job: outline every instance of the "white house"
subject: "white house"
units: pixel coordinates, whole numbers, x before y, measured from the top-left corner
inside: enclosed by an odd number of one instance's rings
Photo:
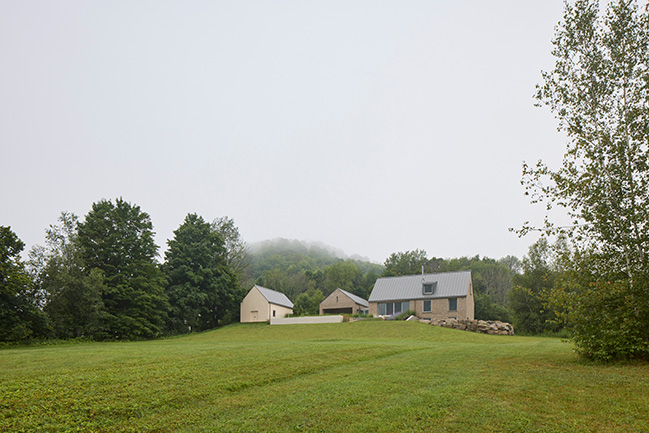
[[[289,314],[293,314],[293,303],[284,294],[261,286],[255,285],[246,296],[241,303],[240,310],[240,322],[264,322],[268,321],[272,318],[282,318]]]

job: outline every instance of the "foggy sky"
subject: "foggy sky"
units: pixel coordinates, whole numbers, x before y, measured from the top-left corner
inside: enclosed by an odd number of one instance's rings
[[[437,257],[524,255],[535,237],[519,238],[506,229],[542,220],[542,210],[530,204],[520,184],[522,162],[543,159],[556,167],[566,145],[548,108],[534,108],[535,85],[553,64],[551,38],[564,8],[562,0],[426,1],[26,1],[0,0],[0,104],[1,188],[0,225],[9,225],[29,247],[44,243],[44,231],[65,210],[84,216],[96,201],[121,197],[150,214],[161,250],[188,213],[196,212],[208,221],[226,215],[233,218],[248,243],[279,237],[321,242],[380,263],[393,252],[420,248]]]

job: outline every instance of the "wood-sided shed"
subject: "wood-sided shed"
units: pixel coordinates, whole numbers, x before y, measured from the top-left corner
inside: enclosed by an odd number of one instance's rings
[[[368,301],[358,296],[338,288],[333,292],[324,300],[320,303],[319,314],[346,314],[367,313],[369,306]]]

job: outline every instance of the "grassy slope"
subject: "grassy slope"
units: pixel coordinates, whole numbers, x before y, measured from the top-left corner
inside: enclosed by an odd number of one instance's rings
[[[486,336],[414,323],[374,321],[325,325],[268,326],[264,325],[234,325],[215,331],[183,338],[146,342],[66,345],[42,348],[0,350],[0,431],[235,431],[268,432],[316,431],[328,432],[421,431],[450,432],[621,432],[647,431],[649,424],[649,367],[645,364],[605,366],[579,362],[568,344],[545,338]]]

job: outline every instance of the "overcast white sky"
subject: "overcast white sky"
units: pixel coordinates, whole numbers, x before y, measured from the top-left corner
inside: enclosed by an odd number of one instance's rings
[[[524,255],[535,237],[519,238],[507,230],[528,220],[541,222],[543,210],[528,203],[520,183],[522,161],[546,160],[552,165],[559,162],[566,146],[548,109],[534,107],[535,84],[553,64],[551,38],[564,9],[562,0],[210,1],[206,0],[160,1],[30,1],[0,0],[0,126],[1,170],[0,225],[9,225],[29,247],[44,242],[44,231],[65,209],[83,217],[97,200],[121,197],[150,214],[162,251],[188,212],[196,212],[207,220],[226,215],[234,219],[248,243],[280,237],[321,242],[381,263],[393,252],[424,248],[430,256],[447,258],[478,254],[495,258]]]

